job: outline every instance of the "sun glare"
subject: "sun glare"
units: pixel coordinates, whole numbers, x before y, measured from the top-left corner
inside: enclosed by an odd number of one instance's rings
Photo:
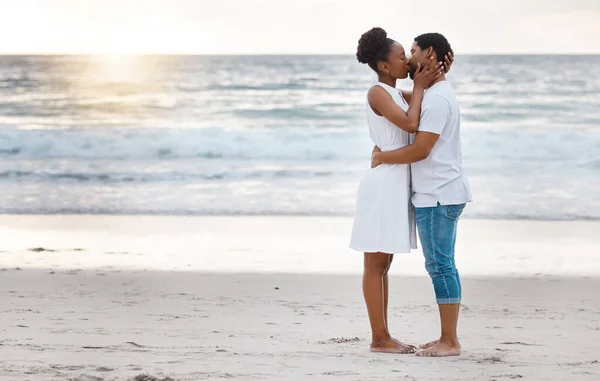
[[[90,71],[86,76],[93,78],[96,82],[107,83],[136,83],[147,82],[158,69],[155,64],[155,60],[152,56],[134,55],[106,54],[108,55],[97,55],[91,56],[91,62]]]
[[[135,66],[136,56],[126,55],[111,54],[109,55],[103,55],[95,56],[95,60],[97,65],[98,71],[97,75],[105,82],[127,82],[140,76],[140,72],[135,70]]]

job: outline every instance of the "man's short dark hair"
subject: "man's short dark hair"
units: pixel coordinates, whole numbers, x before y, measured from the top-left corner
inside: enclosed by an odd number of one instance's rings
[[[448,41],[442,34],[436,33],[428,33],[417,36],[414,40],[421,49],[424,50],[430,47],[436,52],[438,61],[444,62],[445,58],[444,58],[448,53],[452,51],[451,47]]]

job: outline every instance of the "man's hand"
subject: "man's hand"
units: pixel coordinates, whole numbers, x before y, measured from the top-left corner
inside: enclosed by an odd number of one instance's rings
[[[451,49],[450,51],[445,57],[444,63],[444,67],[445,73],[448,73],[450,70],[450,68],[454,61],[454,57],[453,52]]]
[[[381,164],[381,162],[378,162],[376,159],[376,153],[382,152],[381,151],[380,147],[374,146],[372,153],[371,160],[371,168],[374,168]]]

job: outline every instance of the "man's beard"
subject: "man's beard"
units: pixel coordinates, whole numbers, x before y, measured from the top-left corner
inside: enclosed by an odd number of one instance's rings
[[[411,80],[414,80],[414,78],[417,68],[417,66],[418,65],[410,63],[412,64],[409,64],[409,75]]]

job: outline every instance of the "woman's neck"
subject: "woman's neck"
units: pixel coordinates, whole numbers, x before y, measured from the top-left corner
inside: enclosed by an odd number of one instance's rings
[[[396,87],[396,81],[398,80],[391,78],[387,77],[383,77],[379,76],[378,79],[379,82],[386,84],[394,88]]]

